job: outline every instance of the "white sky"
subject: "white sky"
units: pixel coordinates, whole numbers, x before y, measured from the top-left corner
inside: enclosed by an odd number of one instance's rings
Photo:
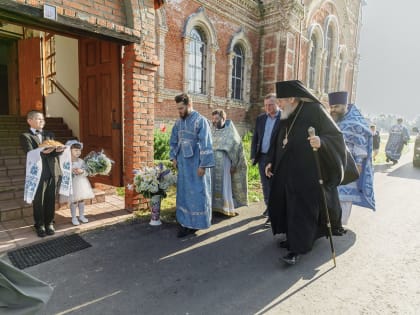
[[[368,0],[367,5],[363,7],[362,25],[359,49],[360,55],[359,71],[356,94],[356,104],[367,114],[395,114],[411,119],[420,114],[420,86],[419,82],[420,76],[420,0]]]

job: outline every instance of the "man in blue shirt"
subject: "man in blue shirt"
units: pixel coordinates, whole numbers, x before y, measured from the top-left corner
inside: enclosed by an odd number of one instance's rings
[[[257,118],[251,146],[251,160],[254,165],[258,163],[261,183],[263,191],[265,205],[267,205],[270,191],[269,182],[265,174],[266,156],[270,147],[272,138],[279,126],[280,116],[280,112],[275,92],[265,95],[264,104],[265,113],[260,114]],[[266,209],[262,216],[268,217],[268,213]],[[269,226],[270,221],[268,218],[264,225]]]

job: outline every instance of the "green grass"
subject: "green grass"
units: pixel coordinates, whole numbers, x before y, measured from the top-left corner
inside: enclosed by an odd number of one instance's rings
[[[176,208],[176,187],[170,187],[167,192],[167,197],[161,200],[161,221],[168,222],[172,223],[176,222],[175,212]],[[150,220],[150,209],[142,209],[134,212],[135,217],[142,220],[146,221]]]
[[[249,132],[243,136],[243,144],[246,158],[248,162],[248,198],[250,203],[257,202],[263,200],[262,190],[259,176],[258,165],[253,166],[249,161],[252,136],[252,133]],[[176,196],[176,187],[171,187],[167,193],[167,197],[162,199],[161,210],[161,219],[165,222],[175,222]],[[150,219],[150,209],[144,209],[135,211],[135,216],[140,219],[145,221]],[[159,140],[159,154],[155,155],[160,157],[166,155],[163,149],[166,147],[169,151],[169,143],[165,144],[168,139],[161,137]],[[172,163],[168,161],[155,161],[155,163],[164,162],[165,166],[171,167]],[[121,191],[125,191],[123,187]]]
[[[116,195],[121,197],[125,196],[125,187],[116,187]]]

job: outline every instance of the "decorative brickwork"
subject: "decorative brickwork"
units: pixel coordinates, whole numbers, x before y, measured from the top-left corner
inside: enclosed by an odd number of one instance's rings
[[[159,63],[156,55],[155,46],[155,14],[152,1],[148,1],[149,6],[143,7],[138,11],[141,15],[133,17],[134,24],[134,28],[141,30],[141,43],[125,46],[122,60],[123,66],[124,114],[124,177],[125,191],[126,195],[125,200],[126,209],[131,210],[138,208],[147,208],[146,200],[134,192],[132,188],[133,178],[133,170],[152,165],[154,152],[153,147],[153,139],[155,108],[155,76]]]
[[[350,101],[354,100],[357,75],[361,0],[349,1],[327,0],[170,0],[166,1],[140,0],[17,0],[9,2],[36,9],[38,14],[44,3],[56,6],[59,17],[73,23],[84,23],[101,30],[113,30],[106,35],[111,38],[113,33],[124,34],[119,43],[136,42],[122,47],[123,133],[123,179],[126,190],[125,207],[129,209],[146,206],[144,201],[129,188],[133,180],[133,170],[153,163],[153,128],[162,122],[170,126],[178,116],[174,104],[174,96],[182,92],[189,92],[189,45],[191,28],[196,27],[202,29],[207,44],[206,85],[203,94],[192,94],[194,108],[209,118],[215,108],[225,109],[227,115],[243,132],[253,127],[255,116],[262,111],[263,95],[274,91],[274,82],[287,79],[300,79],[308,85],[312,79],[311,86],[315,94],[323,100],[329,90],[344,89],[350,91]],[[236,43],[240,44],[244,51],[243,86],[243,98],[231,99],[232,92],[233,48]],[[155,3],[164,5],[155,11]],[[327,28],[332,30],[328,40]],[[328,78],[324,70],[328,68]]]

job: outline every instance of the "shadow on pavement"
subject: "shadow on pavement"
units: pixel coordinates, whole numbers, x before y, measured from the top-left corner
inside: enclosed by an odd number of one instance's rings
[[[88,249],[26,269],[32,274],[52,284],[55,288],[53,295],[46,309],[46,313],[98,314],[254,314],[270,308],[281,303],[297,292],[315,281],[329,272],[333,272],[329,242],[325,237],[317,240],[312,251],[302,256],[300,262],[294,266],[287,266],[278,259],[287,252],[277,246],[278,238],[273,236],[270,229],[261,229],[262,224],[265,220],[260,217],[243,216],[216,222],[210,231],[200,231],[198,236],[181,239],[176,239],[176,228],[174,224],[165,224],[157,228],[150,227],[147,223],[119,224],[81,235],[93,246]],[[351,230],[344,237],[333,237],[337,258],[355,244],[356,236]],[[286,292],[300,280],[304,280],[301,287],[291,292]]]
[[[374,165],[374,172],[387,173],[392,167],[393,166],[392,163],[386,163],[382,164],[378,164]]]
[[[410,179],[420,180],[420,168],[418,168],[414,167],[412,163],[406,163],[388,173],[388,176]]]

